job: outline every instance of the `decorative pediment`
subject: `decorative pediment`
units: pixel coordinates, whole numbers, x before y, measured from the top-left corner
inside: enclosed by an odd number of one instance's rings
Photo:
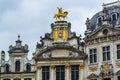
[[[103,26],[99,28],[92,32],[88,37],[89,40],[89,38],[92,39],[93,38],[104,37],[116,34],[120,34],[120,29],[108,26]]]
[[[47,59],[60,58],[73,58],[80,59],[84,59],[86,55],[81,51],[78,49],[72,46],[66,45],[62,46],[56,45],[54,46],[49,46],[44,49],[40,50],[37,50],[36,53],[33,58],[38,59]]]
[[[93,79],[98,78],[98,75],[93,73],[91,74],[86,78],[90,79]]]

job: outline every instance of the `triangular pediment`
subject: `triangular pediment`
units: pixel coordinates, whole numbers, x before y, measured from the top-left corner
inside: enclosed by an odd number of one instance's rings
[[[87,39],[90,39],[88,38],[92,39],[96,38],[105,37],[107,36],[120,34],[120,29],[118,28],[107,26],[103,26],[99,28],[94,31],[89,35],[88,35]]]

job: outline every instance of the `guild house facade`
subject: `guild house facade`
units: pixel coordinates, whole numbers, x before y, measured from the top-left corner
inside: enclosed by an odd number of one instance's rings
[[[8,61],[5,61],[5,52],[1,50],[0,73],[0,80],[120,80],[120,1],[115,1],[117,2],[106,3],[108,4],[103,4],[103,9],[99,12],[94,15],[91,19],[87,18],[86,23],[85,22],[86,26],[85,36],[82,40],[81,35],[77,36],[76,33],[71,31],[71,23],[66,20],[68,13],[67,11],[62,10],[62,8],[58,8],[58,13],[54,14],[55,22],[51,23],[51,32],[49,33],[45,33],[45,36],[41,36],[40,38],[40,42],[37,42],[36,49],[31,60],[28,60],[27,57],[29,50],[28,51],[28,46],[26,43],[23,47],[19,34],[15,46],[11,45],[10,44],[8,54],[9,52],[9,57],[10,57]]]

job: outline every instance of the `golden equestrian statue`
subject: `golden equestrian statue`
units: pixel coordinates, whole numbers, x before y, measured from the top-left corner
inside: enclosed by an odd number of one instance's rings
[[[65,11],[63,13],[62,8],[58,8],[57,6],[58,10],[58,13],[54,14],[54,18],[59,21],[64,20],[66,18],[67,18],[68,13],[69,12]]]

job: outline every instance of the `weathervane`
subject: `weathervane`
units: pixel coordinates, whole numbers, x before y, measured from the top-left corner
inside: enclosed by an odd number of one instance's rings
[[[67,18],[68,12],[67,11],[63,11],[62,8],[57,7],[58,9],[58,13],[54,14],[54,18],[58,21],[62,21],[66,19],[64,18]]]

